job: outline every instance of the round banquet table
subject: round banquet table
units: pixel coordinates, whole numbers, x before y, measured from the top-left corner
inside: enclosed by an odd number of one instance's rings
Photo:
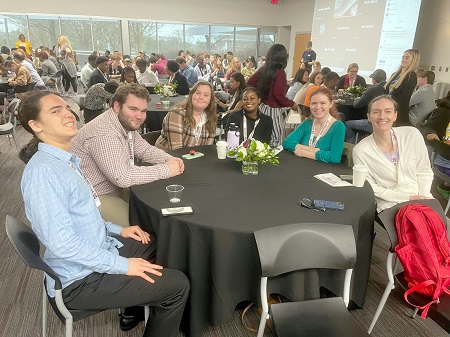
[[[194,148],[205,156],[185,161],[185,171],[183,175],[131,188],[130,203],[130,223],[137,224],[157,238],[158,244],[156,261],[166,267],[181,270],[190,278],[191,290],[182,323],[182,328],[188,336],[200,336],[208,326],[224,323],[232,317],[235,308],[240,302],[249,300],[259,304],[259,287],[261,272],[259,258],[253,232],[264,228],[296,223],[334,223],[351,225],[354,231],[357,247],[357,260],[353,276],[351,298],[353,306],[363,307],[369,277],[375,207],[373,192],[368,182],[361,188],[351,186],[334,188],[315,178],[316,174],[332,172],[337,175],[351,173],[349,168],[340,164],[328,164],[298,157],[283,150],[279,155],[280,164],[276,167],[270,164],[260,165],[258,176],[244,176],[241,171],[241,164],[232,159],[218,160],[214,145]],[[282,294],[293,300],[319,298],[319,287],[324,287],[336,294],[341,295],[343,273],[336,271],[322,271],[298,272],[269,280],[269,292]],[[165,217],[161,215],[161,208],[171,207],[165,187],[170,184],[180,184],[185,186],[179,206],[192,206],[194,214]],[[346,206],[343,211],[328,210],[323,213],[298,206],[298,201],[305,197],[312,199],[322,199],[342,202]],[[185,148],[170,153],[179,158],[190,151]]]
[[[165,109],[161,106],[160,108],[157,107],[157,103],[160,102],[160,96],[157,94],[150,94],[151,99],[147,106],[147,114],[145,122],[145,127],[147,132],[156,131],[162,129],[162,123],[164,118],[168,112],[172,109],[175,104],[180,102],[187,97],[183,95],[173,96],[175,97],[169,97],[170,106],[169,109]]]

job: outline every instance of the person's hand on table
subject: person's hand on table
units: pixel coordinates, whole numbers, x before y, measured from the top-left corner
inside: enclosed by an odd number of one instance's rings
[[[410,201],[415,200],[429,199],[433,199],[432,198],[427,196],[421,195],[410,195],[409,199]]]
[[[437,134],[436,133],[432,133],[430,134],[429,134],[426,136],[427,140],[435,140],[439,141],[440,140]]]
[[[139,226],[135,225],[135,226],[124,227],[120,232],[120,236],[124,238],[131,238],[137,241],[139,241],[143,244],[148,244],[150,241],[150,234],[142,230]]]
[[[184,162],[180,158],[172,157],[166,163],[169,169],[169,176],[171,177],[179,175],[183,173],[184,171]]]
[[[137,276],[141,277],[147,281],[151,283],[155,283],[155,280],[147,275],[147,273],[152,274],[158,276],[162,276],[162,274],[159,270],[163,269],[163,267],[159,265],[150,263],[150,262],[145,260],[141,258],[128,258],[129,266],[126,275],[131,276]]]

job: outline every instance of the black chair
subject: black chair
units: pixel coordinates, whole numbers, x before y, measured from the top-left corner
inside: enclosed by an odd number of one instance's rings
[[[370,336],[356,322],[347,309],[349,301],[352,269],[356,261],[356,245],[352,227],[347,225],[316,223],[306,223],[267,228],[254,233],[260,258],[262,274],[261,281],[261,301],[263,310],[259,327],[258,337],[262,337],[269,311],[267,300],[267,277],[274,277],[297,270],[301,270],[322,268],[346,270],[344,283],[343,298],[327,298],[308,301],[273,304],[270,308],[270,318],[274,335],[280,337],[304,336],[349,337]]]
[[[55,312],[59,318],[65,325],[65,337],[72,337],[73,327],[73,322],[83,319],[105,310],[80,310],[68,309],[65,305],[62,296],[62,285],[58,276],[42,259],[39,254],[40,245],[37,237],[31,228],[14,217],[8,215],[6,218],[6,233],[16,251],[27,266],[40,270],[44,272],[55,281],[55,299],[47,295],[45,277],[44,278],[42,316],[43,314],[43,337],[46,337],[47,315],[47,298]],[[146,319],[148,316],[148,307],[146,307]]]
[[[434,199],[424,199],[411,201],[398,204],[379,213],[375,220],[386,229],[390,242],[390,246],[387,258],[387,270],[388,282],[372,321],[367,332],[371,333],[382,311],[391,291],[395,286],[395,278],[403,288],[407,289],[408,285],[403,272],[396,275],[396,270],[399,262],[397,258],[394,250],[398,243],[398,238],[395,223],[395,218],[400,208],[410,203],[415,203],[427,205],[436,211],[440,216],[445,224],[447,224],[446,217],[438,200]],[[447,308],[447,315],[450,315],[450,310],[448,310],[450,305],[450,296],[443,294],[440,305],[436,308],[436,306],[431,306],[427,315],[438,323],[440,322],[447,321],[447,327],[442,326],[446,331],[450,333],[450,325],[448,320],[443,317],[437,312],[442,311],[443,307]],[[425,304],[430,301],[430,297],[414,293],[409,296],[414,303]],[[411,316],[414,318],[418,310],[416,308]],[[442,306],[443,298],[446,298],[445,302],[447,302],[445,306]]]
[[[18,86],[14,87],[14,92],[15,94],[20,93],[24,93],[33,90],[36,84],[37,83],[30,82],[32,83],[27,83],[26,85],[22,86]]]
[[[161,130],[156,130],[158,131],[152,131],[141,135],[143,139],[145,139],[149,144],[154,146],[157,140],[161,134]]]

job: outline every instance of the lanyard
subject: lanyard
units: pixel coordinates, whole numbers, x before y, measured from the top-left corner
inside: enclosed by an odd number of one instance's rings
[[[251,140],[255,131],[256,128],[260,120],[259,118],[256,120],[252,131],[251,132],[247,137],[247,118],[244,113],[243,120],[243,132],[244,142],[248,139],[246,138],[250,139]]]
[[[332,118],[330,114],[328,118],[329,119],[327,119],[315,140],[313,141],[315,130],[315,124],[314,126],[315,119],[313,120],[311,133],[309,141],[309,147],[315,148],[319,140],[325,133],[326,129],[330,123]]]
[[[101,71],[101,70],[97,68],[99,71],[103,76],[108,83],[108,78],[106,74]]]
[[[390,161],[396,166],[397,166],[399,158],[399,152],[397,148],[397,151],[395,150],[396,138],[395,134],[393,129],[392,128],[390,129],[393,149],[392,155]]]
[[[96,192],[93,187],[93,186],[85,176],[84,174],[77,169],[75,165],[73,165],[69,160],[68,164],[79,176],[83,178],[89,187],[91,191],[96,207],[100,207],[101,203],[97,193]]]
[[[200,122],[197,124],[194,130],[195,144],[195,146],[197,146],[199,141],[202,130],[203,125],[206,123],[206,114],[204,111],[201,116]]]
[[[128,133],[128,143],[130,152],[129,159],[129,163],[130,165],[134,165],[134,145],[133,140],[132,133],[130,130]]]

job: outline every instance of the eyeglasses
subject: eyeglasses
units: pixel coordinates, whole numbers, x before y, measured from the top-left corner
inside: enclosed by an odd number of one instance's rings
[[[303,198],[298,204],[299,206],[303,207],[317,211],[326,211],[326,209],[323,203],[319,202],[314,203],[314,202],[307,198]]]

